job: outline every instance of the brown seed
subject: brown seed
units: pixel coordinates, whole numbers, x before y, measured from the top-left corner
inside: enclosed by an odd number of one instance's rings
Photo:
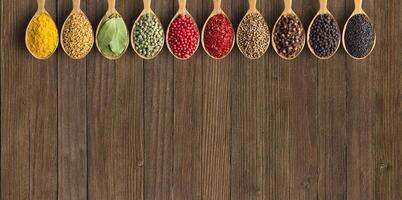
[[[83,57],[89,53],[92,47],[94,39],[93,36],[93,32],[91,24],[83,13],[74,14],[67,18],[66,22],[65,22],[61,36],[62,36],[62,42],[63,48],[68,55],[74,59],[78,59]]]
[[[300,21],[296,15],[287,15],[281,17],[278,22],[276,26],[274,31],[274,35],[279,37],[274,37],[274,41],[276,48],[280,55],[286,58],[290,59],[296,57],[300,52],[304,46],[305,36],[304,30],[302,26]]]

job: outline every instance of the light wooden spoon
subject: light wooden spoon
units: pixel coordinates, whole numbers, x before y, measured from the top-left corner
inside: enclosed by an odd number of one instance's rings
[[[320,8],[318,12],[313,19],[310,24],[308,29],[307,36],[307,43],[308,47],[314,56],[322,60],[331,58],[337,51],[340,45],[340,39],[341,41],[340,34],[340,30],[338,24],[335,19],[331,12],[328,10],[327,5],[327,1],[329,0],[319,0],[320,4]],[[326,57],[321,57],[317,55],[316,54],[313,49],[310,43],[310,34],[312,26],[318,16],[323,15],[325,15],[323,14],[328,15],[332,18],[333,18],[336,24],[337,29],[339,37],[337,42],[337,46],[334,52],[330,55]]]
[[[355,59],[359,60],[364,59],[370,55],[374,48],[376,44],[376,35],[373,24],[371,20],[367,14],[364,11],[362,7],[362,1],[364,0],[354,0],[355,8],[351,15],[346,22],[343,30],[342,39],[343,46],[348,55]],[[365,56],[360,58],[356,57],[355,57],[349,53],[346,46],[345,39],[346,29],[351,18],[355,16],[361,14],[362,14],[364,15],[368,18],[369,22],[373,28],[374,33],[374,39],[372,47],[369,53]]]
[[[210,19],[216,15],[220,14],[224,15],[230,22],[229,18],[223,10],[222,11],[221,4],[221,0],[213,0],[213,9],[211,13],[207,19],[203,27],[201,35],[201,42],[204,49],[207,54],[211,57],[215,59],[222,59],[229,55],[233,48],[235,43],[235,39],[233,39],[232,45],[230,49],[227,53],[227,54],[222,57],[218,58],[211,55],[206,48],[204,42],[204,37],[206,25],[207,25]],[[231,26],[234,31],[234,29],[232,23],[231,22]]]
[[[101,20],[97,28],[96,33],[95,39],[96,41],[96,45],[99,52],[106,58],[110,60],[116,60],[123,56],[127,49],[129,45],[130,44],[127,44],[123,52],[117,57],[108,56],[103,54],[99,47],[98,40],[98,36],[100,29],[107,18],[108,18],[113,15],[115,15],[121,17],[121,16],[118,12],[115,7],[115,1],[117,0],[108,0],[108,10],[107,10],[105,15],[104,16]],[[130,37],[129,34],[127,34],[128,39]],[[128,33],[128,30],[126,25],[127,32]]]
[[[73,8],[71,12],[67,18],[66,19],[62,27],[61,33],[61,37],[60,42],[61,40],[61,46],[63,50],[70,58],[75,59],[81,59],[85,57],[89,53],[93,46],[93,41],[92,39],[91,47],[90,47],[88,52],[85,54],[77,58],[75,58],[68,54],[66,50],[65,49],[63,39],[63,34],[65,27],[66,23],[69,19],[71,17],[76,14],[82,14],[85,18],[86,22],[87,20],[89,24],[90,24],[89,20],[83,11],[81,10],[80,5],[80,0],[72,0],[73,4]],[[93,39],[93,30],[92,32],[91,30],[92,37]],[[90,29],[92,30],[92,28]]]
[[[249,4],[249,8],[242,20],[241,19],[240,26],[245,19],[248,15],[252,14],[256,14],[262,16],[260,12],[258,11],[257,6],[257,0],[248,0]],[[257,59],[261,57],[256,57],[256,58],[248,56],[248,55],[244,53],[242,49],[240,48],[239,43],[239,33],[240,27],[237,30],[237,35],[236,40],[238,47],[239,51],[245,56],[250,59]],[[265,49],[264,48],[264,53],[262,55],[268,50],[270,41],[270,37],[267,45]]]
[[[200,40],[198,27],[196,22],[193,17],[188,11],[186,7],[186,0],[178,0],[179,8],[177,12],[170,22],[168,27],[167,29],[167,33],[166,42],[168,49],[172,55],[176,58],[180,60],[186,60],[190,58],[194,55],[197,50],[199,46],[199,40]],[[188,57],[186,58],[181,58],[175,55],[172,50],[168,41],[170,30],[170,28],[175,19],[181,15],[184,15],[190,17],[195,26],[198,36],[197,46],[196,46],[195,50],[192,55]]]
[[[276,27],[283,16],[292,15],[294,15],[301,21],[300,19],[293,10],[292,7],[292,0],[284,0],[284,4],[285,6],[284,10],[281,15],[276,22],[273,29],[272,38],[272,45],[276,53],[282,58],[286,60],[292,60],[296,58],[303,50],[305,45],[305,37],[303,37],[302,45],[301,49],[298,53],[298,54],[293,57],[288,58],[280,54],[276,46],[275,39],[274,39],[275,37]],[[303,24],[302,26],[303,32],[304,32]],[[305,33],[304,34],[305,36]]]
[[[163,27],[162,24],[159,19],[156,15],[151,8],[151,0],[143,0],[144,7],[142,12],[141,12],[139,16],[134,23],[133,28],[132,26],[131,37],[132,41],[131,43],[132,47],[138,56],[144,59],[152,59],[156,57],[161,51],[163,48],[164,44],[162,44],[162,46],[154,56],[150,57],[146,57],[142,55],[138,52],[137,51],[135,47],[135,42],[134,31],[137,24],[137,23],[143,15],[151,14],[152,15],[156,16],[160,27]],[[164,34],[163,32],[163,36],[164,38]],[[163,28],[162,29],[163,31]],[[164,40],[163,41],[164,43]]]
[[[44,57],[40,57],[34,54],[30,49],[28,45],[28,29],[34,18],[39,15],[44,14],[48,15],[52,20],[53,23],[55,24],[55,23],[49,13],[46,11],[45,6],[45,0],[37,0],[37,6],[38,6],[37,10],[34,15],[31,19],[27,27],[25,35],[25,43],[28,50],[30,54],[34,57],[38,59],[43,60],[50,58],[54,53],[57,49],[59,42],[57,38],[57,43],[55,48],[48,56]],[[57,27],[56,24],[55,26]]]

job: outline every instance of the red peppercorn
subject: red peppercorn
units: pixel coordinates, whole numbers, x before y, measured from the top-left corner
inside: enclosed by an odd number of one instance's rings
[[[222,58],[226,56],[230,51],[234,43],[234,30],[230,21],[224,14],[217,14],[209,19],[206,23],[204,33],[203,41],[205,50],[209,53],[208,54],[216,58]]]
[[[196,24],[190,16],[184,15],[178,15],[173,21],[168,29],[169,31],[167,38],[168,38],[168,45],[172,53],[177,57],[183,59],[187,59],[191,57],[196,51],[198,46],[199,36],[198,29]]]

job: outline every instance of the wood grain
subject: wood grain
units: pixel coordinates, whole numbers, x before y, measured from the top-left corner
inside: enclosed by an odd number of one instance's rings
[[[290,179],[290,199],[317,199],[318,162],[317,153],[318,155],[317,120],[317,69],[316,64],[317,60],[312,61],[313,57],[309,52],[303,51],[298,58],[293,61],[289,67],[289,141],[290,145],[289,149]],[[293,8],[300,18],[305,28],[314,16],[316,9],[310,6],[308,1],[297,1],[293,3]],[[303,67],[296,67],[298,66],[305,66]],[[305,50],[309,48],[305,47]]]
[[[231,95],[232,109],[231,116],[232,126],[231,150],[232,154],[231,181],[231,199],[262,199],[262,183],[263,179],[262,174],[262,137],[265,131],[265,123],[264,119],[266,118],[264,87],[264,64],[262,59],[253,61],[247,60],[238,49],[234,49],[231,55],[232,68]],[[232,12],[235,20],[233,21],[236,28],[246,12],[249,4],[245,1],[241,3],[232,5]]]
[[[205,52],[202,52],[202,97],[202,121],[202,162],[201,166],[202,180],[202,199],[230,199],[230,185],[231,181],[230,172],[231,138],[230,93],[230,78],[231,60],[232,56],[230,55],[223,59],[218,61],[208,56]],[[205,21],[205,17],[210,15],[213,9],[212,1],[203,1],[203,12],[198,14],[198,20],[201,15],[203,19],[200,27],[200,31]],[[222,8],[227,15],[231,15],[231,9],[230,4],[225,3]],[[196,13],[196,6],[191,10]],[[200,51],[202,48],[200,44]]]
[[[347,149],[346,120],[346,76],[346,54],[340,48],[337,53],[332,59],[325,61],[318,61],[317,64],[317,101],[318,151],[318,199],[346,199],[347,183],[346,169],[347,161],[346,153]],[[330,4],[329,10],[333,13],[337,13],[335,18],[341,28],[346,21],[345,4]]]
[[[116,61],[108,61],[94,48],[86,59],[76,61],[69,59],[59,47],[56,55],[45,61],[37,61],[29,55],[23,40],[26,26],[36,9],[36,1],[1,1],[0,62],[1,121],[0,126],[0,162],[1,176],[0,199],[10,200],[25,199],[70,199],[74,200],[97,199],[169,200],[236,199],[280,200],[307,199],[400,200],[402,196],[402,42],[399,38],[402,34],[402,2],[395,0],[385,1],[364,0],[363,7],[374,23],[377,34],[377,47],[367,59],[357,61],[347,56],[342,46],[331,60],[319,61],[305,48],[299,58],[285,62],[270,48],[263,58],[253,61],[246,59],[235,47],[230,55],[222,60],[213,60],[200,48],[194,57],[186,61],[175,60],[165,47],[155,60],[141,60],[130,47],[122,58]],[[130,29],[143,7],[141,1],[121,0],[115,3]],[[212,0],[187,0],[187,6],[201,28],[212,9]],[[154,0],[151,6],[166,28],[178,7],[177,0],[159,1]],[[248,7],[248,1],[222,0],[222,6],[236,28]],[[257,6],[272,28],[283,9],[283,1],[257,1]],[[318,1],[293,1],[293,8],[302,20],[306,29],[319,7]],[[107,1],[86,0],[81,3],[95,29],[107,8]],[[47,1],[46,7],[60,29],[71,8],[71,1]],[[328,1],[329,8],[342,27],[354,8],[353,1]]]
[[[122,58],[116,61],[109,61],[105,62],[103,57],[98,54],[89,59],[87,76],[88,84],[89,113],[92,117],[88,117],[89,151],[89,199],[143,199],[143,167],[144,163],[143,144],[144,135],[143,112],[143,64],[142,60],[133,57],[134,53],[131,47]],[[133,4],[128,1],[119,1],[116,8],[123,17],[128,27],[131,27],[135,18],[135,14],[129,11],[134,9]],[[105,12],[106,8],[105,4],[97,4],[88,7],[93,11]],[[99,12],[91,12],[90,17],[102,15],[93,15]],[[137,8],[137,14],[141,9]]]
[[[155,59],[144,62],[144,129],[145,136],[144,145],[145,161],[144,174],[144,199],[149,200],[167,200],[172,198],[173,172],[173,151],[174,147],[173,138],[174,107],[173,106],[174,100],[173,73],[174,75],[173,58],[167,48],[165,47]],[[177,8],[173,8],[173,1],[165,1],[161,2],[153,1],[152,7],[166,29]]]
[[[271,46],[265,56],[264,61],[266,69],[265,78],[266,104],[266,117],[265,121],[267,128],[263,140],[263,154],[263,199],[270,199],[274,200],[279,199],[289,199],[290,178],[289,151],[289,76],[289,68],[291,64],[282,60],[274,51],[271,43]],[[275,1],[271,3],[265,3],[265,15],[272,33],[274,24],[283,11],[283,3],[280,1]]]
[[[86,65],[88,59],[76,60],[71,60],[59,47],[58,56],[58,145],[58,200],[64,200],[73,199],[80,200],[84,200],[88,198],[87,184],[88,180],[87,147],[87,93],[86,86],[87,82]],[[64,1],[58,3],[58,19],[64,19],[58,21],[58,27],[62,27],[65,20],[72,10],[72,1]],[[81,7],[86,14],[86,1],[81,1]]]
[[[373,138],[375,131],[372,126],[375,122],[373,117],[374,101],[373,91],[371,87],[372,77],[374,73],[373,69],[375,66],[373,62],[372,56],[367,59],[360,62],[349,57],[346,58],[347,69],[347,97],[346,101],[347,109],[347,185],[347,199],[366,199],[368,200],[375,199],[374,192],[376,183],[374,177],[375,166],[373,153],[376,151]],[[374,11],[373,2],[366,1],[363,6],[366,12],[370,15]],[[347,15],[351,13],[354,7],[349,1],[346,5]]]
[[[377,42],[377,48],[372,59],[373,65],[370,76],[372,80],[370,86],[373,94],[373,123],[371,127],[373,131],[373,146],[375,150],[373,153],[373,161],[375,185],[374,192],[374,199],[382,199],[386,200],[402,198],[401,185],[402,165],[401,145],[402,137],[402,85],[401,50],[402,45],[401,40],[395,40],[391,39],[401,35],[402,25],[401,26],[402,18],[400,12],[402,5],[400,1],[393,1],[392,4],[382,4],[375,2],[368,4],[371,16],[375,16],[374,24],[376,24],[377,38],[381,38]],[[383,15],[379,10],[387,10],[389,14]],[[382,21],[387,21],[387,23],[382,23]],[[388,25],[393,23],[393,26]]]
[[[2,8],[7,11],[8,15],[2,17],[3,24],[2,35],[2,45],[13,46],[9,51],[2,51],[2,80],[2,123],[1,134],[2,154],[1,158],[2,174],[1,179],[2,190],[1,199],[44,199],[57,199],[57,61],[56,56],[46,61],[39,61],[32,58],[24,47],[24,28],[19,27],[22,25],[26,26],[34,12],[26,12],[31,7],[36,7],[36,3],[16,2],[2,3]],[[49,2],[46,7],[51,15],[55,17],[56,2]]]
[[[202,152],[202,121],[203,101],[202,96],[203,80],[202,76],[203,70],[203,52],[199,50],[195,54],[190,60],[182,61],[174,60],[174,108],[173,159],[173,182],[172,195],[171,199],[184,200],[189,199],[198,200],[202,200],[202,176],[201,172]],[[202,10],[200,9],[203,5],[201,0],[197,0],[188,5],[187,8],[199,25],[201,24]],[[175,8],[179,7],[176,1],[174,2]]]

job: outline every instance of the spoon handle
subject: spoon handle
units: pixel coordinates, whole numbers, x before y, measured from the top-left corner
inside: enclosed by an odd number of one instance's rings
[[[252,11],[256,10],[256,8],[257,0],[250,0],[248,1],[249,3],[249,9]]]
[[[38,12],[44,12],[45,10],[45,0],[37,0],[38,8]]]
[[[355,7],[355,11],[359,11],[358,12],[362,11],[362,1],[364,0],[354,0]]]
[[[293,12],[292,11],[292,0],[284,0],[284,3],[285,7],[284,12],[289,13]]]
[[[213,0],[213,6],[215,11],[220,11],[221,9],[221,0]]]
[[[320,11],[323,12],[327,11],[327,0],[320,0]]]
[[[108,0],[108,8],[107,15],[109,15],[116,12],[115,4],[115,0]]]
[[[143,0],[144,8],[144,10],[151,10],[151,0]]]
[[[73,3],[73,10],[75,11],[79,11],[80,9],[80,0],[74,0],[72,1]]]
[[[178,0],[179,10],[179,12],[183,13],[186,12],[186,0]]]

